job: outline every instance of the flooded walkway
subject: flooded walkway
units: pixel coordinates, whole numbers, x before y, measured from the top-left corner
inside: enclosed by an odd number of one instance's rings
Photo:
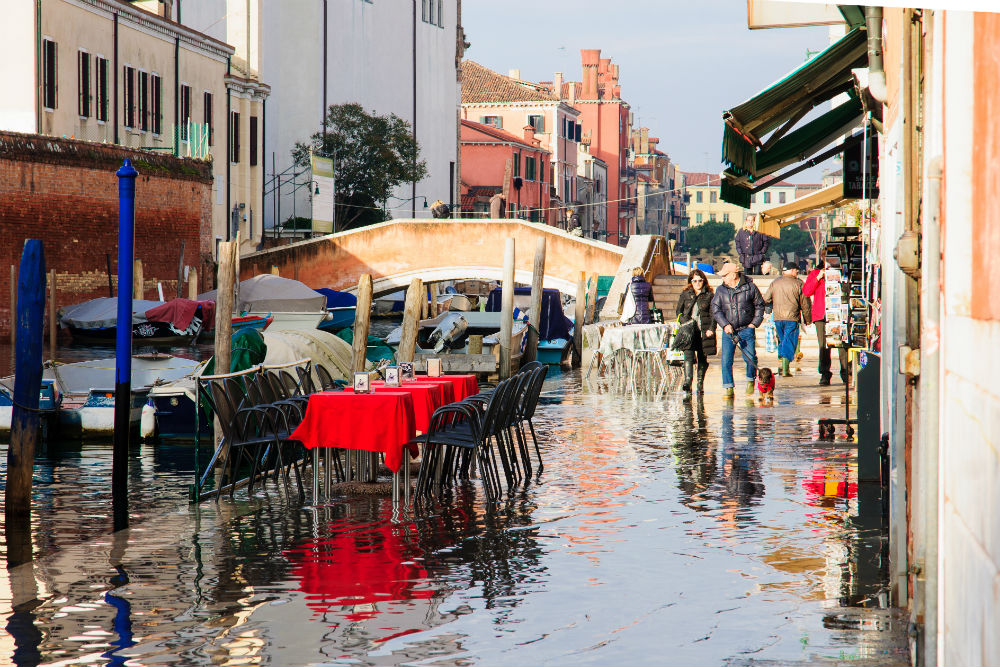
[[[498,507],[487,505],[475,488],[460,489],[450,503],[421,509],[402,522],[393,522],[388,498],[352,498],[318,507],[288,506],[274,486],[253,497],[189,507],[185,499],[193,461],[190,446],[138,446],[131,474],[133,529],[110,536],[110,445],[54,447],[36,471],[35,562],[0,575],[0,605],[6,608],[6,636],[0,639],[0,664],[232,665],[409,664],[419,665],[908,664],[904,617],[886,607],[884,547],[879,519],[858,506],[853,448],[842,442],[816,442],[817,418],[843,416],[843,386],[816,387],[814,375],[779,382],[774,406],[722,399],[717,367],[713,364],[704,401],[684,402],[678,392],[654,401],[625,399],[581,384],[579,373],[553,373],[546,383],[536,419],[547,467],[537,480]]]

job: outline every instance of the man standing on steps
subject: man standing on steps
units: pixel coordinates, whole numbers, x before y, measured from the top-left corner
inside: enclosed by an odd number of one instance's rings
[[[763,321],[765,305],[762,295],[756,285],[748,278],[743,275],[735,263],[725,263],[718,274],[723,280],[723,284],[718,287],[711,303],[711,312],[713,319],[723,328],[724,333],[721,337],[721,368],[725,398],[732,398],[734,394],[733,362],[738,338],[746,366],[746,394],[751,397],[754,392],[757,364],[755,348],[755,330]]]
[[[743,228],[736,233],[735,240],[736,249],[739,255],[740,262],[743,266],[746,273],[756,275],[760,273],[762,262],[766,259],[771,237],[756,231],[756,214],[748,213],[745,219]]]
[[[774,323],[779,343],[779,375],[790,378],[789,364],[794,358],[798,344],[800,320],[807,324],[811,323],[811,306],[808,299],[803,292],[803,283],[798,277],[798,266],[793,262],[787,262],[784,266],[783,275],[772,282],[764,296],[764,301],[772,307]]]

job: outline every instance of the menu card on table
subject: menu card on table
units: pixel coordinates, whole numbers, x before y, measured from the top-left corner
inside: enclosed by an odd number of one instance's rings
[[[389,366],[384,369],[385,373],[385,385],[392,387],[399,387],[401,383],[400,374],[400,369],[396,366]]]
[[[401,380],[405,381],[409,381],[414,379],[414,371],[412,362],[402,362],[398,364]]]
[[[353,385],[355,393],[371,393],[370,380],[369,374],[366,372],[354,372],[354,381]]]
[[[430,377],[440,377],[442,374],[442,360],[439,358],[429,358],[427,361],[427,375]]]

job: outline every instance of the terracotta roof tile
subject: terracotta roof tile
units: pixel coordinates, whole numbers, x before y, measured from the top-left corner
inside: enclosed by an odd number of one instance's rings
[[[462,127],[470,130],[479,132],[499,141],[507,143],[514,143],[531,149],[541,153],[549,153],[549,151],[538,146],[531,146],[524,138],[494,127],[473,121],[461,120]],[[471,141],[471,138],[462,137],[462,141]]]
[[[463,60],[462,65],[462,95],[461,100],[463,104],[507,103],[539,101],[550,102],[559,101],[559,97],[521,84],[506,76],[497,73],[471,60]]]

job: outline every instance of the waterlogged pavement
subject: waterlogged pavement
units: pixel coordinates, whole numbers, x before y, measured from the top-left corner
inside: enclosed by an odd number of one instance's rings
[[[858,505],[853,448],[843,441],[817,442],[817,418],[843,416],[843,387],[817,388],[814,375],[779,382],[774,406],[722,398],[717,368],[712,368],[704,401],[684,402],[676,391],[657,400],[625,399],[581,382],[579,373],[555,373],[547,380],[536,420],[546,466],[540,477],[497,506],[487,505],[475,486],[458,490],[453,499],[394,521],[387,498],[347,498],[316,507],[287,504],[278,489],[192,508],[184,498],[193,462],[190,446],[137,446],[130,477],[134,527],[110,536],[110,446],[55,447],[38,461],[34,523],[35,562],[0,574],[0,604],[5,608],[6,634],[0,638],[0,664],[227,665],[394,665],[613,665],[908,664],[904,615],[887,607],[881,509]]]

